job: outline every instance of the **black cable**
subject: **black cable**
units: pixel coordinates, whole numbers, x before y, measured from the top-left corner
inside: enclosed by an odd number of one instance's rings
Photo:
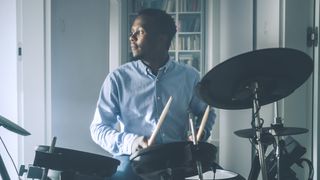
[[[0,139],[9,157],[11,161],[18,176],[19,180],[21,180],[21,179],[18,172],[16,165],[14,162],[14,161],[6,146],[2,138],[1,137],[0,135]]]
[[[217,179],[216,178],[216,172],[214,172],[213,175],[213,180]]]
[[[308,180],[312,180],[313,178],[314,173],[314,169],[311,161],[307,159],[303,158],[302,158],[297,162],[296,163],[301,167],[303,167],[302,164],[303,161],[306,162],[309,168],[309,175]]]
[[[211,169],[213,173],[213,179],[211,180],[216,180],[216,176],[215,178],[216,174],[216,166],[215,168],[211,168]]]

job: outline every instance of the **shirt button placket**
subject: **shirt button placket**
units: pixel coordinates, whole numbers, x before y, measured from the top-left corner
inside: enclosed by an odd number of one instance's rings
[[[157,100],[159,101],[161,99],[160,96],[156,93]],[[156,83],[155,81],[156,85],[157,88],[157,84],[159,80],[158,76],[156,79]]]

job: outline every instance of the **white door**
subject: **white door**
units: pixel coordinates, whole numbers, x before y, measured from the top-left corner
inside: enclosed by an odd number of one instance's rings
[[[285,126],[305,128],[309,130],[309,132],[304,134],[291,136],[296,140],[303,146],[307,148],[307,153],[302,157],[312,160],[313,147],[312,142],[313,129],[312,120],[313,98],[312,75],[308,80],[291,95],[284,99],[283,104],[283,112],[284,124]],[[284,46],[287,47],[297,49],[304,52],[313,58],[314,47],[307,47],[307,31],[308,27],[313,27],[314,23],[314,1],[312,0],[304,1],[294,0],[285,1],[284,39]],[[308,175],[308,168],[307,164],[304,164],[304,169],[300,168],[296,164],[292,167],[298,174],[298,179],[307,179]]]

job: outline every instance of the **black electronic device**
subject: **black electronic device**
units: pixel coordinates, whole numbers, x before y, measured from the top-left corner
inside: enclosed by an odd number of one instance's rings
[[[215,158],[217,151],[216,147],[210,143],[201,142],[197,145],[193,145],[192,142],[173,142],[171,143],[154,145],[142,150],[138,151],[130,156],[131,164],[134,170],[141,178],[146,179],[160,180],[161,179],[178,179],[182,178],[196,175],[198,173],[197,170],[196,161],[201,162],[202,166],[203,172],[213,169],[219,166],[215,162]]]
[[[283,147],[280,153],[281,153],[281,160],[280,158],[281,164],[280,168],[281,174],[281,175],[280,179],[287,180],[292,180],[296,179],[295,175],[296,175],[294,171],[290,168],[293,164],[297,163],[307,151],[305,147],[301,146],[297,141],[290,136],[288,136],[280,143],[283,143]],[[268,167],[268,172],[270,180],[276,180],[277,168],[277,160],[275,154],[275,149],[273,149],[268,155],[266,159],[266,163]]]
[[[109,157],[91,153],[70,149],[58,147],[54,147],[53,152],[49,152],[50,146],[41,145],[37,147],[35,156],[33,164],[35,166],[46,168],[54,170],[62,171],[62,173],[68,177],[63,179],[71,180],[75,179],[75,175],[98,177],[102,178],[111,176],[115,173],[120,162],[119,160]]]

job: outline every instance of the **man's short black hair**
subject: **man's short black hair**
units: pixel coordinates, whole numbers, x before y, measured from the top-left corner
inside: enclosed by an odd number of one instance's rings
[[[172,38],[175,36],[176,31],[176,27],[175,22],[171,16],[164,11],[159,9],[148,8],[146,9],[142,9],[142,10],[138,12],[138,16],[147,17],[151,19],[153,21],[151,22],[154,28],[158,33],[167,35],[168,39],[168,43],[167,46],[169,50],[169,46],[170,48]]]

